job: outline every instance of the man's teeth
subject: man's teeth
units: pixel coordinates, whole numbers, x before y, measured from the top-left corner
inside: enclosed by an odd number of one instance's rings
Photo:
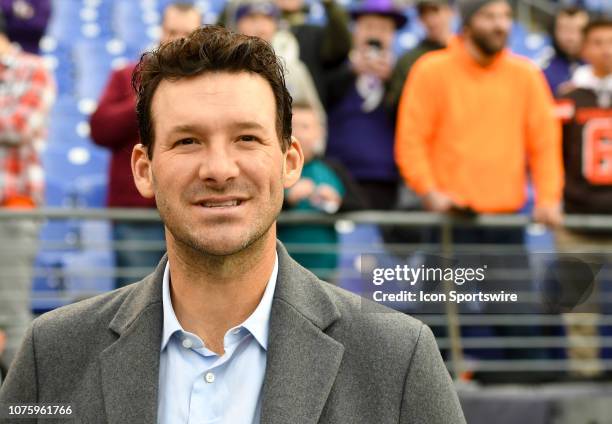
[[[201,204],[202,206],[207,207],[228,207],[235,206],[239,205],[240,201],[238,200],[230,200],[232,201],[218,202],[205,202]]]

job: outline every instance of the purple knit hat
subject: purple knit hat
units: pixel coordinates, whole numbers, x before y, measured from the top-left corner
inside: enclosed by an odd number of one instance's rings
[[[253,14],[259,14],[277,19],[280,17],[280,10],[273,1],[269,0],[253,0],[239,3],[234,13],[235,23],[245,16]]]
[[[354,20],[363,15],[371,14],[384,16],[392,18],[395,22],[397,30],[406,24],[407,20],[406,16],[395,6],[392,0],[364,0],[349,12]]]

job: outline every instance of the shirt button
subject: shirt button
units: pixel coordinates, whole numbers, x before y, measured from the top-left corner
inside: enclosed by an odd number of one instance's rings
[[[187,338],[185,338],[184,340],[183,338],[182,344],[184,348],[189,349],[193,346],[193,344],[191,340]]]
[[[205,375],[205,381],[208,383],[213,383],[215,381],[215,377],[214,373],[210,372],[207,372]]]

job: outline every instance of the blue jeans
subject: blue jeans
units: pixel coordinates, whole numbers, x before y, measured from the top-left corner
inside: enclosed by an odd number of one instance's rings
[[[116,222],[113,226],[113,234],[114,240],[117,244],[115,252],[117,273],[116,282],[116,287],[118,288],[139,280],[152,272],[159,262],[165,251],[165,237],[163,224],[159,222]]]

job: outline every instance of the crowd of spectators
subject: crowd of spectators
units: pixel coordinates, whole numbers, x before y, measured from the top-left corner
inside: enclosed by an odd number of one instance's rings
[[[293,133],[303,142],[306,161],[302,180],[286,194],[285,209],[329,213],[361,209],[397,210],[399,193],[408,191],[417,199],[418,209],[442,213],[521,213],[527,201],[527,187],[533,185],[535,195],[534,220],[557,229],[558,249],[599,237],[607,246],[610,235],[577,234],[559,229],[564,213],[611,213],[612,159],[608,143],[612,136],[612,23],[604,16],[593,18],[587,9],[589,2],[561,2],[551,32],[553,52],[540,66],[509,51],[507,46],[514,19],[509,1],[501,0],[414,0],[414,7],[424,36],[415,47],[398,55],[397,32],[408,22],[404,4],[387,0],[361,0],[346,8],[334,0],[321,0],[325,24],[317,25],[308,22],[310,4],[302,0],[230,0],[217,22],[241,33],[260,37],[270,42],[285,64],[287,86],[294,100]],[[52,10],[50,0],[0,0],[0,76],[0,158],[4,164],[0,181],[1,206],[38,206],[43,177],[37,165],[54,87],[36,54]],[[111,72],[90,121],[92,141],[110,151],[107,206],[155,208],[154,202],[139,197],[131,177],[130,151],[139,140],[135,114],[135,96],[130,86],[135,61]],[[200,10],[188,1],[169,4],[162,14],[160,44],[183,36],[204,22]],[[331,227],[279,228],[279,238],[288,243],[335,245],[338,236]],[[116,222],[112,233],[116,242],[139,240],[163,242],[163,227],[159,224]],[[455,234],[459,242],[524,245],[523,230],[473,230]],[[116,264],[123,268],[153,268],[163,251],[134,252],[123,248],[116,253]],[[337,256],[329,253],[296,254],[298,260],[313,270],[336,268]],[[0,302],[0,329],[8,333],[6,358],[10,358],[21,323],[4,318],[5,307]],[[25,238],[0,228],[0,238]],[[122,277],[115,282],[118,287],[134,279]],[[28,320],[23,304],[20,312],[9,312]],[[31,258],[23,264],[25,280]]]

